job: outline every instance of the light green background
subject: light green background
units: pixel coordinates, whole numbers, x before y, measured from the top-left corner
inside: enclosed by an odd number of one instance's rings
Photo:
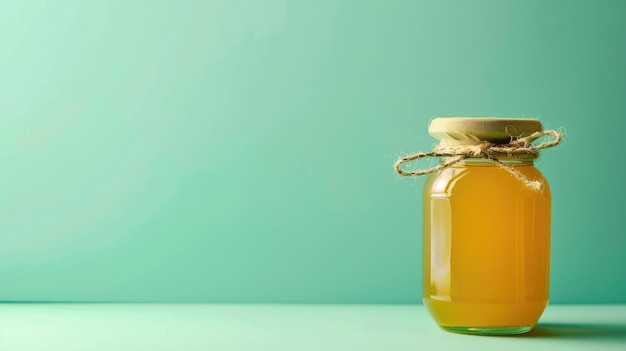
[[[401,179],[391,171],[397,155],[430,149],[435,140],[427,135],[428,121],[437,115],[540,117],[546,128],[566,128],[564,145],[545,151],[538,165],[551,182],[553,194],[552,303],[626,302],[624,206],[623,135],[626,130],[626,1],[329,1],[66,1],[1,1],[0,8],[0,301],[125,301],[407,303],[420,302],[421,266],[421,179]]]

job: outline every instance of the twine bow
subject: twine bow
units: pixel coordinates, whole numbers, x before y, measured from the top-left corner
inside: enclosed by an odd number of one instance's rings
[[[526,137],[513,139],[509,144],[495,144],[487,141],[483,141],[476,145],[464,145],[456,146],[439,145],[432,152],[418,153],[409,155],[398,159],[394,165],[395,172],[403,176],[419,176],[433,173],[451,166],[468,158],[479,158],[488,160],[509,173],[521,182],[529,189],[533,191],[543,191],[544,185],[541,181],[528,179],[526,176],[512,166],[501,161],[500,158],[508,158],[512,157],[527,158],[537,158],[539,154],[538,150],[549,148],[558,145],[562,139],[562,134],[553,130],[547,130],[536,132]],[[406,171],[401,168],[403,164],[427,157],[450,157],[450,159],[445,161],[434,167],[425,169],[420,169],[412,171]],[[532,143],[543,136],[553,136],[552,140],[546,141],[533,146]]]

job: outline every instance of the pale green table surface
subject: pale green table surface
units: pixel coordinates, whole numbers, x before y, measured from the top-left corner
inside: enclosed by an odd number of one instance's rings
[[[244,350],[340,350],[344,351],[357,350],[507,350],[626,350],[626,305],[550,305],[535,330],[523,336],[505,337],[472,336],[447,333],[435,326],[423,306],[417,305],[228,305],[206,304],[0,304],[0,351],[21,350]]]

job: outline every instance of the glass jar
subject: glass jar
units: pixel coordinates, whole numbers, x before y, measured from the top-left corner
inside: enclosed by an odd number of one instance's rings
[[[470,157],[430,175],[425,183],[423,195],[423,302],[437,323],[445,330],[462,333],[496,335],[525,333],[533,328],[547,305],[549,294],[549,271],[551,196],[549,186],[539,170],[533,166],[533,154],[521,154],[514,156],[498,157],[499,161],[513,168],[528,179],[541,182],[543,186],[541,190],[532,190],[502,167],[488,159]],[[447,146],[474,145],[486,141],[497,144],[510,142],[512,138],[527,136],[542,129],[541,122],[532,119],[470,118],[436,118],[431,123],[429,132]]]

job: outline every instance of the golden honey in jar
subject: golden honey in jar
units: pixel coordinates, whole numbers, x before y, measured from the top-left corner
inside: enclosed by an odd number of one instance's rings
[[[549,294],[551,192],[545,179],[533,163],[537,153],[522,153],[499,155],[496,160],[479,155],[464,157],[459,161],[430,174],[425,184],[423,195],[423,302],[434,319],[443,329],[454,332],[487,335],[523,334],[533,328],[547,305]],[[440,140],[440,144],[452,149],[471,147],[487,142],[491,145],[501,145],[542,131],[541,123],[534,119],[474,118],[436,118],[430,124],[429,133]],[[520,179],[541,185],[534,189]],[[450,158],[442,157],[441,162],[446,163]]]

